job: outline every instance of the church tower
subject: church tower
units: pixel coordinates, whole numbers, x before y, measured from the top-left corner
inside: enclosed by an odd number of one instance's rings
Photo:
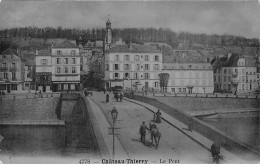
[[[106,28],[105,43],[105,50],[108,50],[110,47],[111,42],[112,44],[112,36],[111,23],[109,19],[109,17],[106,23]]]

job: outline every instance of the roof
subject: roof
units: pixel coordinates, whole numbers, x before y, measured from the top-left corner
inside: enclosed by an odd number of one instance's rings
[[[39,50],[38,52],[38,56],[51,56],[51,51],[49,50]]]
[[[2,52],[1,55],[14,55],[18,56],[17,52],[14,51],[9,48],[8,49]]]
[[[221,67],[232,67],[237,66],[237,63],[240,57],[240,55],[236,53],[232,53],[232,54],[228,59],[228,56],[226,56],[218,58],[217,57],[212,60],[212,63],[215,63],[212,65],[216,68]]]
[[[35,60],[35,53],[30,53],[22,52],[22,58],[26,60]]]
[[[55,45],[53,48],[80,48],[78,46],[67,40],[64,41],[60,43]]]
[[[132,45],[127,44],[129,45],[119,45],[115,46],[108,51],[111,53],[163,53],[159,50],[154,48],[154,47],[144,45],[130,44]]]
[[[34,60],[25,60],[25,65],[30,66],[34,66],[36,64]]]

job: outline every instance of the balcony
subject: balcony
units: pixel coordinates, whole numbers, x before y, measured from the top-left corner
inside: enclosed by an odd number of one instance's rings
[[[13,72],[17,70],[17,68],[15,67],[10,67],[9,70],[11,72]]]
[[[7,71],[8,68],[6,67],[0,67],[0,72]]]
[[[18,81],[18,79],[16,78],[12,78],[12,81]]]

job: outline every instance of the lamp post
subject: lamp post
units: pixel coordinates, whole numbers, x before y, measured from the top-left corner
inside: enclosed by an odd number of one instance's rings
[[[113,133],[113,157],[112,157],[114,160],[115,152],[115,148],[114,139],[115,135],[114,131],[115,127],[114,127],[116,119],[117,119],[118,113],[116,107],[113,107],[112,111],[111,112],[111,116],[113,120],[112,135]]]

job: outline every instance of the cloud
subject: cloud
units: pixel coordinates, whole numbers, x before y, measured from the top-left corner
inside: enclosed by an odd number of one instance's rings
[[[169,28],[175,31],[185,31],[197,33],[220,34],[224,34],[224,33],[244,36],[249,37],[260,37],[259,20],[259,6],[256,1],[252,2],[225,2],[221,1],[207,2],[199,2],[179,1],[175,2],[165,1],[161,2],[147,1],[110,2],[106,1],[90,2],[83,1],[65,2],[38,2],[29,1],[25,2],[1,2],[0,7],[0,28],[15,27],[31,26],[33,25],[41,27],[49,26],[58,27],[56,26],[88,28],[95,27],[105,27],[105,22],[109,13],[112,23],[112,27],[124,28],[131,27],[142,27]]]

